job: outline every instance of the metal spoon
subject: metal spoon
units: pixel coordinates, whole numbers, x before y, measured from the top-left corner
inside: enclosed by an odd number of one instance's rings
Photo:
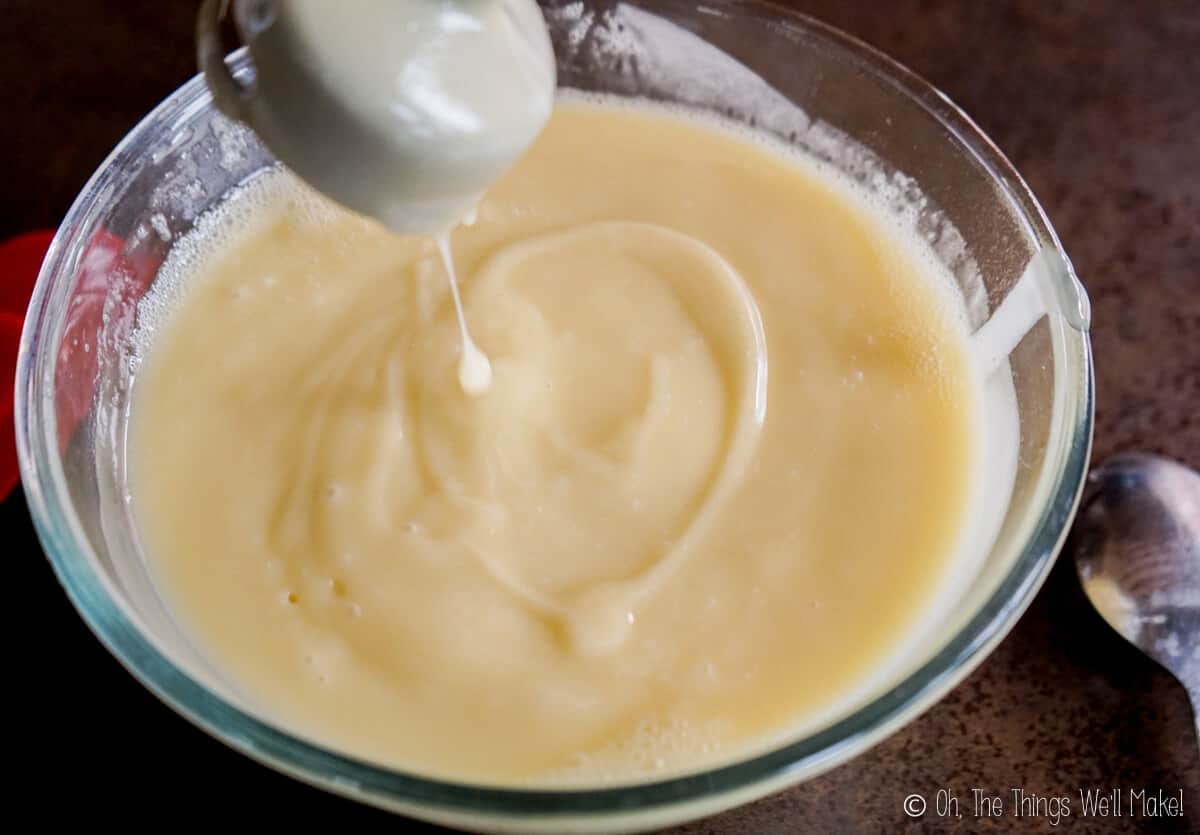
[[[1129,453],[1109,459],[1093,471],[1076,523],[1076,568],[1086,594],[1105,620],[1121,635],[1176,676],[1188,692],[1200,736],[1200,473],[1173,461],[1149,454]]]

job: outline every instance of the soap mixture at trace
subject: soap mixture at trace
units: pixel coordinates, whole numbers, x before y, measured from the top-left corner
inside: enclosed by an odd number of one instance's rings
[[[544,133],[451,237],[473,334],[494,367],[490,390],[470,397],[457,382],[457,323],[437,246],[328,206],[280,171],[253,180],[179,245],[141,313],[144,358],[134,395],[129,438],[132,503],[159,582],[186,631],[255,708],[299,733],[373,761],[440,777],[497,784],[589,784],[690,770],[719,762],[842,713],[879,683],[945,587],[978,489],[980,393],[968,360],[966,316],[949,280],[865,198],[836,176],[712,121],[605,100],[560,99]]]

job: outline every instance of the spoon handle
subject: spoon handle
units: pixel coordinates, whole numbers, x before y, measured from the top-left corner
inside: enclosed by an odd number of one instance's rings
[[[224,4],[219,0],[204,0],[197,17],[196,36],[198,63],[213,96],[214,103],[221,112],[229,118],[247,122],[250,114],[249,102],[252,89],[242,85],[233,75],[225,61],[225,56],[220,34],[220,21],[224,11]]]
[[[1184,684],[1190,700],[1193,712],[1193,718],[1195,723],[1198,743],[1200,740],[1200,688],[1193,683],[1185,682]]]
[[[1189,636],[1180,641],[1184,647],[1172,647],[1178,654],[1176,663],[1170,667],[1180,681],[1188,695],[1193,712],[1198,741],[1200,743],[1200,608],[1195,605],[1198,601],[1192,599],[1192,607],[1188,609],[1185,615],[1176,618],[1177,630],[1168,638],[1178,640],[1179,635]],[[1196,548],[1195,553],[1200,557],[1200,548]]]
[[[1198,739],[1200,743],[1200,638],[1195,636],[1200,636],[1200,609],[1189,611],[1186,620],[1189,629],[1181,629],[1177,631],[1189,635],[1193,645],[1180,652],[1175,646],[1176,653],[1168,653],[1168,658],[1157,659],[1173,672],[1182,685],[1189,698],[1192,709]],[[1173,643],[1178,640],[1177,634],[1171,634],[1168,639]],[[1172,660],[1172,664],[1164,663]]]

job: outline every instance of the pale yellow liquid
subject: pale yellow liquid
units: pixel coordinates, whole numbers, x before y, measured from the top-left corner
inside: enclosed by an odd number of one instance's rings
[[[178,304],[147,303],[148,347],[131,414],[130,471],[135,512],[161,586],[198,646],[257,708],[297,732],[378,762],[453,779],[515,784],[637,779],[719,762],[847,710],[917,629],[953,565],[976,481],[978,398],[968,362],[965,323],[939,276],[870,209],[831,177],[746,139],[679,115],[563,102],[530,153],[485,196],[476,222],[451,237],[473,336],[494,365],[491,389],[473,398],[458,385],[458,327],[435,243],[393,236],[371,222],[321,206],[281,174],[250,188],[227,224],[211,223],[176,269]]]

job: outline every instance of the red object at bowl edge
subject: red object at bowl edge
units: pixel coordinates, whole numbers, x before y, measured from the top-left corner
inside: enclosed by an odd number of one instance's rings
[[[22,325],[31,294],[47,250],[54,236],[53,230],[39,230],[11,238],[0,244],[0,426],[5,427],[0,442],[0,500],[6,497],[19,481],[14,423],[14,401],[15,369]]]

